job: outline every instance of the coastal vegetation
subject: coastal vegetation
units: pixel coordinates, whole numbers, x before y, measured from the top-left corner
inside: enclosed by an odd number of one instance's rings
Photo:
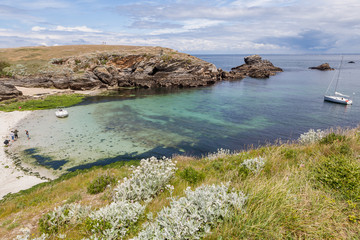
[[[41,184],[16,194],[9,194],[0,202],[0,235],[5,239],[53,239],[167,239],[190,239],[194,238],[211,239],[356,239],[360,233],[360,150],[360,128],[346,130],[312,131],[303,134],[296,142],[265,146],[240,152],[232,152],[222,149],[201,158],[179,156],[161,159],[151,158],[140,161],[120,162],[105,166],[73,172],[63,176],[56,180]]]
[[[13,99],[7,100],[0,102],[0,111],[9,112],[19,110],[17,111],[34,110],[52,109],[60,106],[67,107],[80,103],[86,95],[80,94],[62,94],[60,95],[49,95],[44,98],[36,99],[27,99],[23,100],[17,99]]]

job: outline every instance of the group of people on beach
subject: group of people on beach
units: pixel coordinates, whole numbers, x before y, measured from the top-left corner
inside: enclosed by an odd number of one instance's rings
[[[11,145],[11,141],[12,142],[16,141],[19,137],[18,135],[19,131],[16,129],[10,132],[10,137],[8,140],[8,136],[4,142],[4,145],[7,147]],[[28,130],[25,130],[26,135],[29,141],[30,138]]]

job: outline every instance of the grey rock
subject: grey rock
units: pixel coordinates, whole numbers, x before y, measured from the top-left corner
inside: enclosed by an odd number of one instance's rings
[[[16,89],[13,85],[4,83],[5,82],[0,81],[0,101],[6,100],[9,99],[15,98],[22,95],[22,92]]]
[[[280,67],[275,67],[270,61],[266,60],[262,60],[262,58],[258,55],[251,55],[253,56],[248,56],[244,58],[245,64],[236,67],[231,69],[230,74],[233,78],[240,77],[248,76],[254,78],[270,78],[268,77],[274,75],[278,72],[282,72],[283,71]]]

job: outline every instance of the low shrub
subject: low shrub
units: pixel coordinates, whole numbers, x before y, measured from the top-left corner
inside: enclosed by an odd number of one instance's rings
[[[266,161],[265,158],[259,157],[255,158],[249,159],[244,160],[241,166],[243,166],[249,170],[254,173],[257,173],[262,170],[265,165]]]
[[[201,181],[205,178],[205,174],[201,172],[196,171],[195,169],[191,167],[188,167],[179,173],[181,174],[179,174],[181,178],[187,181],[192,184],[195,184]]]
[[[104,191],[108,185],[114,184],[116,181],[116,179],[115,178],[108,175],[101,175],[91,182],[89,186],[87,188],[87,192],[90,194],[97,194]]]
[[[299,143],[303,144],[307,144],[314,143],[318,141],[324,137],[325,136],[325,132],[318,129],[316,132],[314,129],[310,129],[309,131],[300,135],[299,140],[298,138]]]
[[[137,202],[133,203],[126,201],[121,201],[117,202],[114,202],[102,208],[95,212],[91,213],[85,222],[86,229],[96,236],[100,236],[104,239],[116,239],[123,238],[126,234],[131,226],[137,222],[140,216],[144,213],[145,208],[146,207]]]
[[[115,188],[114,201],[121,201],[125,200],[130,201],[146,201],[152,199],[160,190],[165,188],[166,185],[170,180],[173,176],[176,170],[176,163],[171,160],[167,158],[159,159],[159,160],[154,157],[149,158],[141,160],[140,164],[141,165],[135,168],[132,165],[133,171],[130,178],[124,178],[124,181]]]
[[[218,152],[210,153],[209,153],[207,157],[206,158],[206,159],[211,160],[215,160],[217,159],[226,157],[232,154],[230,150],[229,149],[225,149],[221,148],[216,151]]]
[[[0,77],[3,76],[8,76],[9,74],[5,71],[4,70],[5,68],[10,67],[10,63],[9,63],[5,61],[0,61]]]
[[[297,157],[298,153],[296,150],[292,149],[283,149],[281,152],[287,160],[288,159],[295,159]]]
[[[332,190],[340,193],[343,197],[347,199],[351,199],[356,201],[360,201],[360,163],[354,159],[344,156],[331,156],[320,161],[313,169],[313,176],[317,182],[326,187]]]
[[[219,186],[215,185],[205,185],[197,188],[193,191],[188,187],[185,191],[186,196],[178,199],[172,198],[170,205],[170,207],[166,207],[161,210],[153,221],[149,223],[145,223],[144,228],[134,240],[147,239],[200,239],[217,223],[230,218],[234,214],[236,210],[241,210],[247,199],[243,193],[230,192],[227,185],[223,184]]]
[[[321,144],[331,144],[335,142],[335,141],[340,142],[342,142],[346,140],[346,137],[345,136],[333,133],[331,133],[327,135],[322,138],[319,142]]]
[[[39,221],[39,228],[40,232],[48,234],[55,234],[59,232],[59,230],[69,224],[74,224],[79,223],[90,213],[91,209],[90,207],[79,205],[81,204],[66,204],[56,208],[52,211],[42,216],[42,217]]]

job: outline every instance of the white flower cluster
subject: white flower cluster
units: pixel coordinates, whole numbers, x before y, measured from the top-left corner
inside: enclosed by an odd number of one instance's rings
[[[95,235],[100,234],[102,238],[107,239],[117,239],[121,238],[125,236],[131,224],[136,223],[138,219],[143,213],[146,207],[137,202],[133,203],[126,201],[117,201],[119,202],[114,202],[107,206],[99,209],[99,210],[90,214],[89,218],[91,222],[91,230]]]
[[[229,149],[225,149],[221,148],[216,151],[218,152],[210,153],[209,153],[207,157],[206,158],[206,159],[211,160],[215,160],[219,158],[223,158],[231,154],[231,151]]]
[[[325,131],[321,131],[319,128],[316,132],[314,129],[310,129],[308,132],[301,134],[298,140],[301,144],[308,144],[313,143],[321,139],[326,136],[326,135]]]
[[[178,199],[173,198],[170,207],[166,207],[161,210],[153,222],[144,224],[144,228],[134,240],[147,239],[199,239],[206,233],[210,231],[211,226],[215,224],[217,220],[226,218],[232,216],[234,209],[241,209],[245,203],[247,197],[241,192],[229,192],[228,185],[223,184],[220,186],[212,185],[202,186],[192,191],[190,187],[185,190],[186,196]]]
[[[261,171],[264,166],[266,162],[266,159],[261,157],[256,157],[258,158],[247,159],[242,162],[241,165],[245,166],[247,169],[254,173],[259,173],[257,172]]]
[[[146,201],[150,199],[160,190],[164,188],[177,169],[175,164],[171,159],[165,158],[159,160],[154,157],[149,158],[151,159],[145,159],[141,160],[140,165],[136,168],[134,168],[131,176],[128,180],[126,177],[122,183],[121,183],[115,188],[114,201],[139,201],[143,200]]]

